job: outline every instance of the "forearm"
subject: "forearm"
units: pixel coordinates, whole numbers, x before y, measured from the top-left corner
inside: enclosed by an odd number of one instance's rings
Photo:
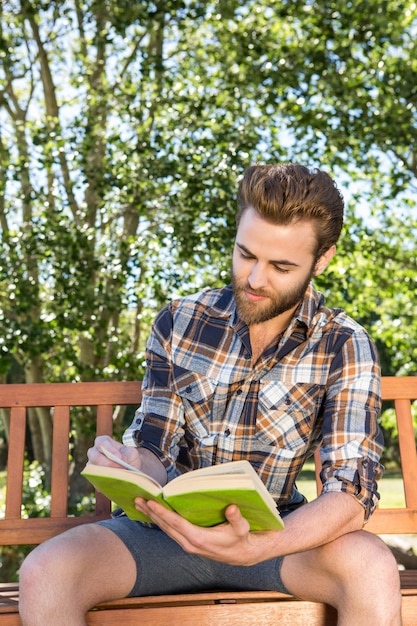
[[[259,551],[260,560],[278,556],[284,556],[295,553],[303,552],[328,543],[347,533],[359,530],[363,527],[364,519],[364,509],[352,496],[339,492],[323,494],[315,500],[301,507],[286,517],[284,521],[285,529],[281,531],[256,534],[254,545]]]

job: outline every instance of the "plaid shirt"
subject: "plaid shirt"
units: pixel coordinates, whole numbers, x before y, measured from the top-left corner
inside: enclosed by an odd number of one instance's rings
[[[301,499],[295,487],[295,481],[306,459],[321,444],[323,492],[342,491],[352,495],[364,506],[366,520],[377,505],[376,481],[382,473],[379,458],[383,443],[377,420],[380,407],[380,374],[376,350],[365,330],[339,309],[325,308],[323,298],[311,284],[290,325],[274,346],[268,349],[253,367],[248,328],[238,317],[231,287],[206,291],[174,301],[157,315],[147,346],[147,371],[144,378],[142,403],[123,439],[125,444],[146,447],[157,454],[166,467],[169,480],[185,470],[241,459],[249,459],[282,511]]]

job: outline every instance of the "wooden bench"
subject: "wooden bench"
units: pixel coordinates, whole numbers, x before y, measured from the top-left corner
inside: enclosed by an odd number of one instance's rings
[[[68,467],[70,431],[70,406],[97,406],[97,434],[112,434],[114,406],[140,404],[141,384],[137,382],[105,382],[101,383],[0,385],[0,407],[11,407],[10,437],[5,517],[0,520],[0,545],[22,545],[38,544],[72,526],[108,517],[111,504],[101,495],[97,494],[95,514],[82,517],[71,517],[67,515]],[[337,620],[336,611],[325,605],[301,601],[287,595],[273,592],[214,592],[137,598],[104,603],[89,612],[86,619],[89,625],[119,625],[164,626],[213,625],[266,626],[274,624],[297,626],[312,626],[335,625]],[[404,508],[378,509],[367,526],[368,530],[380,534],[417,534],[417,456],[410,401],[417,399],[417,377],[384,377],[383,382],[383,398],[395,401],[406,504]],[[51,500],[50,518],[21,519],[22,484],[27,407],[54,407]],[[403,601],[403,626],[417,626],[417,570],[400,571]],[[1,583],[0,588],[0,626],[16,626],[22,624],[18,615],[18,584]]]

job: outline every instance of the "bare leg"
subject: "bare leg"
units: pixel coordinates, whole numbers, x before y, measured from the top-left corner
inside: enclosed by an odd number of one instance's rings
[[[25,560],[20,570],[20,599],[19,610],[23,626],[86,626],[86,612],[98,602],[124,597],[129,594],[136,580],[136,565],[133,558],[121,540],[110,529],[93,524],[74,528],[38,546]]]
[[[390,551],[378,537],[364,531],[360,531],[348,534],[322,547],[303,553],[285,557],[282,568],[283,582],[294,595],[306,600],[324,602],[338,609],[338,626],[401,626],[401,599],[399,575],[396,562]]]

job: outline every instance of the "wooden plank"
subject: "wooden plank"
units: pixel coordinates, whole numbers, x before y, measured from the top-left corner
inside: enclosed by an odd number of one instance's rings
[[[0,613],[0,626],[22,626],[22,621],[21,623],[20,618],[17,613],[15,614],[11,614],[5,613],[7,614]]]
[[[139,623],[143,626],[190,626],[196,624],[200,626],[216,624],[227,626],[233,625],[244,626],[275,625],[276,623],[294,626],[328,626],[336,624],[334,610],[324,605],[296,600],[290,596],[273,592],[215,592],[196,594],[183,594],[176,596],[154,596],[139,598],[130,598],[100,605],[98,610],[89,611],[87,621],[90,626],[115,626],[122,623],[127,626],[135,626]],[[20,626],[21,622],[17,614],[17,585],[0,584],[0,626]],[[403,626],[415,626],[417,622],[417,589],[403,591],[402,605],[403,609]],[[407,576],[410,572],[401,572],[402,584]],[[13,601],[9,608],[7,601],[8,593]],[[3,606],[1,599],[3,594],[5,601]]]
[[[417,570],[401,570],[400,573],[400,577],[402,593],[408,595],[413,595],[417,596]],[[406,594],[406,590],[411,590],[410,594]]]
[[[87,616],[87,622],[89,626],[131,626],[139,624],[143,626],[185,626],[214,626],[229,626],[234,623],[243,626],[298,626],[336,626],[337,622],[336,611],[324,605],[294,600],[290,602],[266,602],[250,604],[220,604],[204,606],[192,606],[166,607],[135,609],[96,611],[89,612]]]
[[[51,483],[51,517],[66,517],[68,510],[68,492],[69,448],[70,418],[70,411],[68,406],[59,406],[54,409],[53,426],[52,472]]]
[[[15,584],[0,583],[0,613],[8,613],[17,612],[18,608],[18,592],[19,592],[17,583]]]
[[[22,491],[23,487],[23,476],[26,428],[26,409],[23,407],[13,407],[11,411],[10,429],[10,433],[8,449],[8,464],[6,498],[5,515],[9,518],[21,518]]]
[[[105,405],[99,405],[97,408],[97,425],[96,432],[97,436],[104,435],[112,435],[113,431],[113,414],[112,405],[107,404]]]
[[[410,400],[404,399],[395,399],[395,407],[397,419],[399,443],[401,463],[406,501],[407,507],[417,507],[417,454]]]
[[[417,376],[382,376],[381,382],[382,396],[384,400],[404,399],[417,400]]]
[[[417,595],[412,596],[403,596],[402,603],[402,626],[417,626]]]
[[[113,432],[113,409],[112,405],[102,405],[97,407],[97,419],[96,436],[107,435],[111,436]],[[98,515],[110,516],[112,504],[103,494],[95,490],[95,513]]]
[[[417,533],[417,508],[390,508],[384,509],[380,508],[374,513],[364,528],[369,531],[378,534],[413,534]]]
[[[194,625],[203,626],[204,622],[194,620],[191,612],[190,621],[185,622],[183,612],[178,618],[169,609],[165,609],[165,615],[158,614],[158,618],[165,621],[156,621],[154,613],[155,609],[142,610],[138,616],[138,611],[134,609],[118,609],[104,612],[89,612],[87,616],[87,622],[89,626],[118,626],[122,625],[127,626],[150,626],[181,626]],[[282,626],[286,624],[293,626],[326,626],[335,625],[336,621],[329,622],[317,621],[305,621],[306,615],[294,615],[294,611],[290,611],[288,617],[289,621],[284,621],[282,615],[275,616],[268,611],[264,622],[262,616],[255,610],[252,614],[253,621],[249,622],[251,626],[274,626],[278,623]],[[417,626],[417,603],[415,599],[403,598],[402,626]],[[229,610],[228,614],[224,615],[221,623],[217,614],[215,622],[211,621],[205,622],[208,626],[230,626],[234,625],[241,626],[249,626],[248,622],[238,621],[242,616],[238,613],[235,620],[235,614]],[[0,613],[0,626],[23,626],[18,614],[4,614]],[[280,621],[267,621],[271,619]],[[214,619],[212,614],[209,619]]]
[[[108,518],[107,514],[101,515],[88,515],[80,517],[48,518],[10,519],[5,518],[0,520],[0,545],[25,545],[38,544],[66,530],[78,525],[89,523]]]
[[[316,492],[317,496],[319,496],[321,492],[322,488],[322,483],[320,477],[320,473],[322,468],[320,454],[320,448],[316,448],[314,455],[315,472]]]
[[[98,605],[98,609],[105,608],[118,608],[122,605],[131,608],[146,608],[162,606],[167,606],[174,607],[178,605],[184,606],[189,605],[195,606],[201,604],[231,604],[253,602],[290,600],[294,599],[292,595],[274,591],[210,591],[203,592],[176,594],[169,594],[162,596],[158,595],[152,596],[142,596],[104,602]]]
[[[0,407],[22,406],[26,407],[41,406],[96,406],[102,404],[104,399],[107,405],[128,404],[139,405],[141,400],[141,381],[125,381],[123,382],[41,383],[25,384],[8,384],[2,385],[2,392],[0,398]]]

